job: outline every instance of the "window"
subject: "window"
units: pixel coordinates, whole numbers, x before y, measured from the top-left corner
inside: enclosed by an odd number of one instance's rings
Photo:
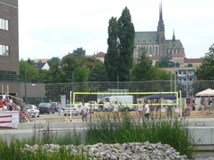
[[[9,54],[9,46],[3,45],[0,44],[0,57],[1,55],[4,56],[8,56]]]
[[[0,18],[0,29],[7,30],[9,29],[9,24],[8,20],[7,20]]]
[[[17,79],[16,72],[8,71],[1,71],[0,69],[0,81],[16,81]]]

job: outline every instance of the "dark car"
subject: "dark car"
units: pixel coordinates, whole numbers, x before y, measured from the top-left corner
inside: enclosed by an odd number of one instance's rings
[[[40,103],[38,106],[38,108],[40,112],[40,114],[46,113],[50,114],[53,113],[54,114],[55,113],[54,109],[50,103]]]
[[[54,111],[58,112],[57,103],[58,102],[50,102],[50,103],[54,109]]]

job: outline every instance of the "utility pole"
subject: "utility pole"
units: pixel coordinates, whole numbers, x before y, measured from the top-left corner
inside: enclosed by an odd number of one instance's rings
[[[26,85],[27,81],[27,71],[25,67],[25,72],[24,70],[25,73],[24,74],[25,78],[24,76],[25,82],[25,87],[24,85],[25,89],[25,104],[27,101],[27,83]]]

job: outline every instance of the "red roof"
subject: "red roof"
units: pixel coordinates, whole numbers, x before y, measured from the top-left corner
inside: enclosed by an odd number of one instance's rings
[[[107,53],[102,52],[98,52],[95,56],[95,57],[104,58],[106,54]]]
[[[176,53],[171,56],[173,57],[185,57],[184,53]]]
[[[203,59],[204,58],[184,58],[184,63],[202,63]]]

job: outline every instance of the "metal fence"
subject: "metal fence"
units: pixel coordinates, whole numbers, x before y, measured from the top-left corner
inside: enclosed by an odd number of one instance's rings
[[[26,103],[38,104],[41,102],[59,101],[61,98],[61,96],[65,96],[66,102],[70,102],[70,91],[75,92],[106,92],[110,91],[112,92],[116,91],[137,92],[172,92],[177,91],[177,92],[181,91],[181,97],[186,98],[194,97],[196,93],[197,93],[208,88],[214,88],[214,81],[195,81],[191,83],[183,85],[176,81],[164,81],[147,81],[131,82],[133,81],[127,82],[109,82],[111,81],[105,82],[82,82],[60,83],[49,84],[39,83],[26,83],[22,82],[17,84],[17,91],[11,91],[9,88],[9,92],[16,92],[15,95],[20,98]]]

